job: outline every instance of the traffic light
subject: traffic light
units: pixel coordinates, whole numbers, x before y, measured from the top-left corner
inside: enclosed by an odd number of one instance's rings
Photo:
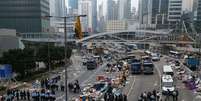
[[[82,29],[81,26],[80,17],[78,17],[80,16],[76,17],[75,28],[75,35],[78,39],[82,39],[83,37]]]

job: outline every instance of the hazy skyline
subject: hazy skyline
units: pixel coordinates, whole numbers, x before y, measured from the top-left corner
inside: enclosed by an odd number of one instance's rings
[[[134,7],[132,6],[136,7],[137,10],[138,8],[138,1],[140,0],[131,0],[131,6]],[[99,4],[104,1],[108,1],[106,0],[98,0],[98,4]],[[116,1],[118,0],[114,0]]]
[[[138,4],[139,0],[131,0],[131,6],[134,7],[132,6],[136,7],[137,11],[138,9]],[[98,2],[98,6],[101,2],[105,1],[108,1],[106,0],[97,0]],[[68,0],[66,0],[66,6],[68,4]],[[107,2],[105,2],[105,3],[106,3]]]
[[[140,0],[131,0],[131,7],[133,7],[133,6],[137,8],[135,9],[138,10],[138,1]],[[97,4],[98,3],[99,6],[102,2],[103,4],[106,8],[106,4],[107,2],[106,1],[108,0],[98,0]],[[103,13],[104,11],[104,16],[106,13],[106,9],[104,9]],[[116,1],[118,0],[113,0]],[[97,7],[98,7],[98,6],[97,5]],[[131,9],[132,9],[133,8],[131,8]]]

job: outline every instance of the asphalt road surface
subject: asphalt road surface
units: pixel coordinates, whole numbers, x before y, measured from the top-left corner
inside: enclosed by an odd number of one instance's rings
[[[125,87],[122,89],[123,93],[127,94],[128,98],[128,101],[137,101],[137,100],[141,93],[155,90],[161,91],[160,86],[160,78],[162,74],[162,66],[166,64],[165,59],[165,57],[164,57],[158,62],[154,62],[155,66],[154,74],[152,75],[146,75],[142,74],[136,75],[131,75],[129,76]],[[115,74],[106,74],[104,71],[105,66],[106,68],[107,61],[104,61],[104,63],[94,70],[85,70],[87,69],[83,67],[79,68],[82,73],[77,74],[72,77],[74,78],[68,81],[72,81],[76,79],[80,82],[81,86],[82,87],[88,84],[93,83],[96,81],[96,76],[99,75],[109,75],[111,76]],[[176,84],[179,91],[179,101],[201,101],[201,100],[195,100],[201,97],[197,95],[191,91],[185,88],[185,87],[181,82],[177,81]],[[57,101],[64,101],[65,95],[64,97],[64,93],[60,93],[62,94],[58,94]],[[68,95],[69,99],[79,96],[79,94],[76,94],[68,92]],[[163,100],[165,97],[166,96],[163,96]]]

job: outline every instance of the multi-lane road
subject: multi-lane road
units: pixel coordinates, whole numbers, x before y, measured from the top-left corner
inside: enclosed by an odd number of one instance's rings
[[[152,75],[146,75],[142,74],[136,75],[129,75],[127,82],[125,87],[123,87],[122,92],[128,96],[128,101],[137,101],[139,96],[141,95],[141,93],[155,90],[160,91],[161,91],[160,79],[162,74],[162,68],[166,63],[165,57],[162,57],[159,62],[154,62],[155,67],[154,74]],[[96,81],[96,76],[99,75],[104,75],[113,76],[116,74],[109,73],[109,74],[104,71],[105,67],[106,69],[106,63],[107,65],[108,61],[104,60],[103,64],[100,64],[98,68],[94,70],[86,70],[86,68],[82,66],[75,71],[81,71],[76,74],[75,72],[71,73],[69,73],[71,76],[68,81],[78,80],[81,85],[81,87],[83,87],[91,83],[97,82]],[[194,91],[187,90],[183,84],[178,80],[176,80],[176,85],[179,91],[179,101],[199,101],[201,100],[196,100],[199,96],[194,93],[192,92]],[[57,94],[57,101],[64,101],[65,96],[64,95],[63,93],[59,93],[61,94]],[[80,95],[68,92],[68,96],[69,100],[74,97],[76,97]],[[166,96],[163,96],[163,100],[165,97]],[[82,57],[78,57],[76,58],[80,58]],[[74,65],[75,67],[77,66],[75,65]],[[77,63],[80,64],[82,63]],[[80,60],[79,62],[81,62]]]

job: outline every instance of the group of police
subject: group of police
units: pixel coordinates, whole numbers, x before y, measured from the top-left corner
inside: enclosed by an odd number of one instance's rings
[[[127,101],[127,95],[125,94],[117,94],[109,93],[105,93],[104,97],[104,101]]]
[[[39,82],[41,82],[41,87],[47,89],[54,89],[58,90],[59,88],[59,87],[58,83],[61,79],[60,75],[55,77],[51,79],[48,79],[50,78],[43,79]],[[62,89],[64,89],[64,86],[61,82],[60,87]]]
[[[15,100],[19,101],[26,100],[30,101],[31,94],[29,90],[26,91],[24,90],[10,89],[6,91],[8,92],[4,95],[0,97],[0,101],[11,101]]]
[[[165,101],[168,101],[172,98],[173,101],[178,101],[178,99],[179,93],[177,89],[172,92],[170,92],[169,88],[165,98]]]
[[[148,91],[150,92],[145,92],[141,93],[140,98],[139,96],[138,101],[160,101],[160,93],[158,91],[154,90],[152,92]]]
[[[55,101],[56,100],[55,91],[51,90],[53,91],[43,89],[40,91],[36,91],[36,90],[31,93],[31,94],[33,101]]]
[[[68,85],[69,91],[75,93],[79,93],[81,90],[79,83],[78,79],[77,81],[76,79],[74,83],[69,83]]]

